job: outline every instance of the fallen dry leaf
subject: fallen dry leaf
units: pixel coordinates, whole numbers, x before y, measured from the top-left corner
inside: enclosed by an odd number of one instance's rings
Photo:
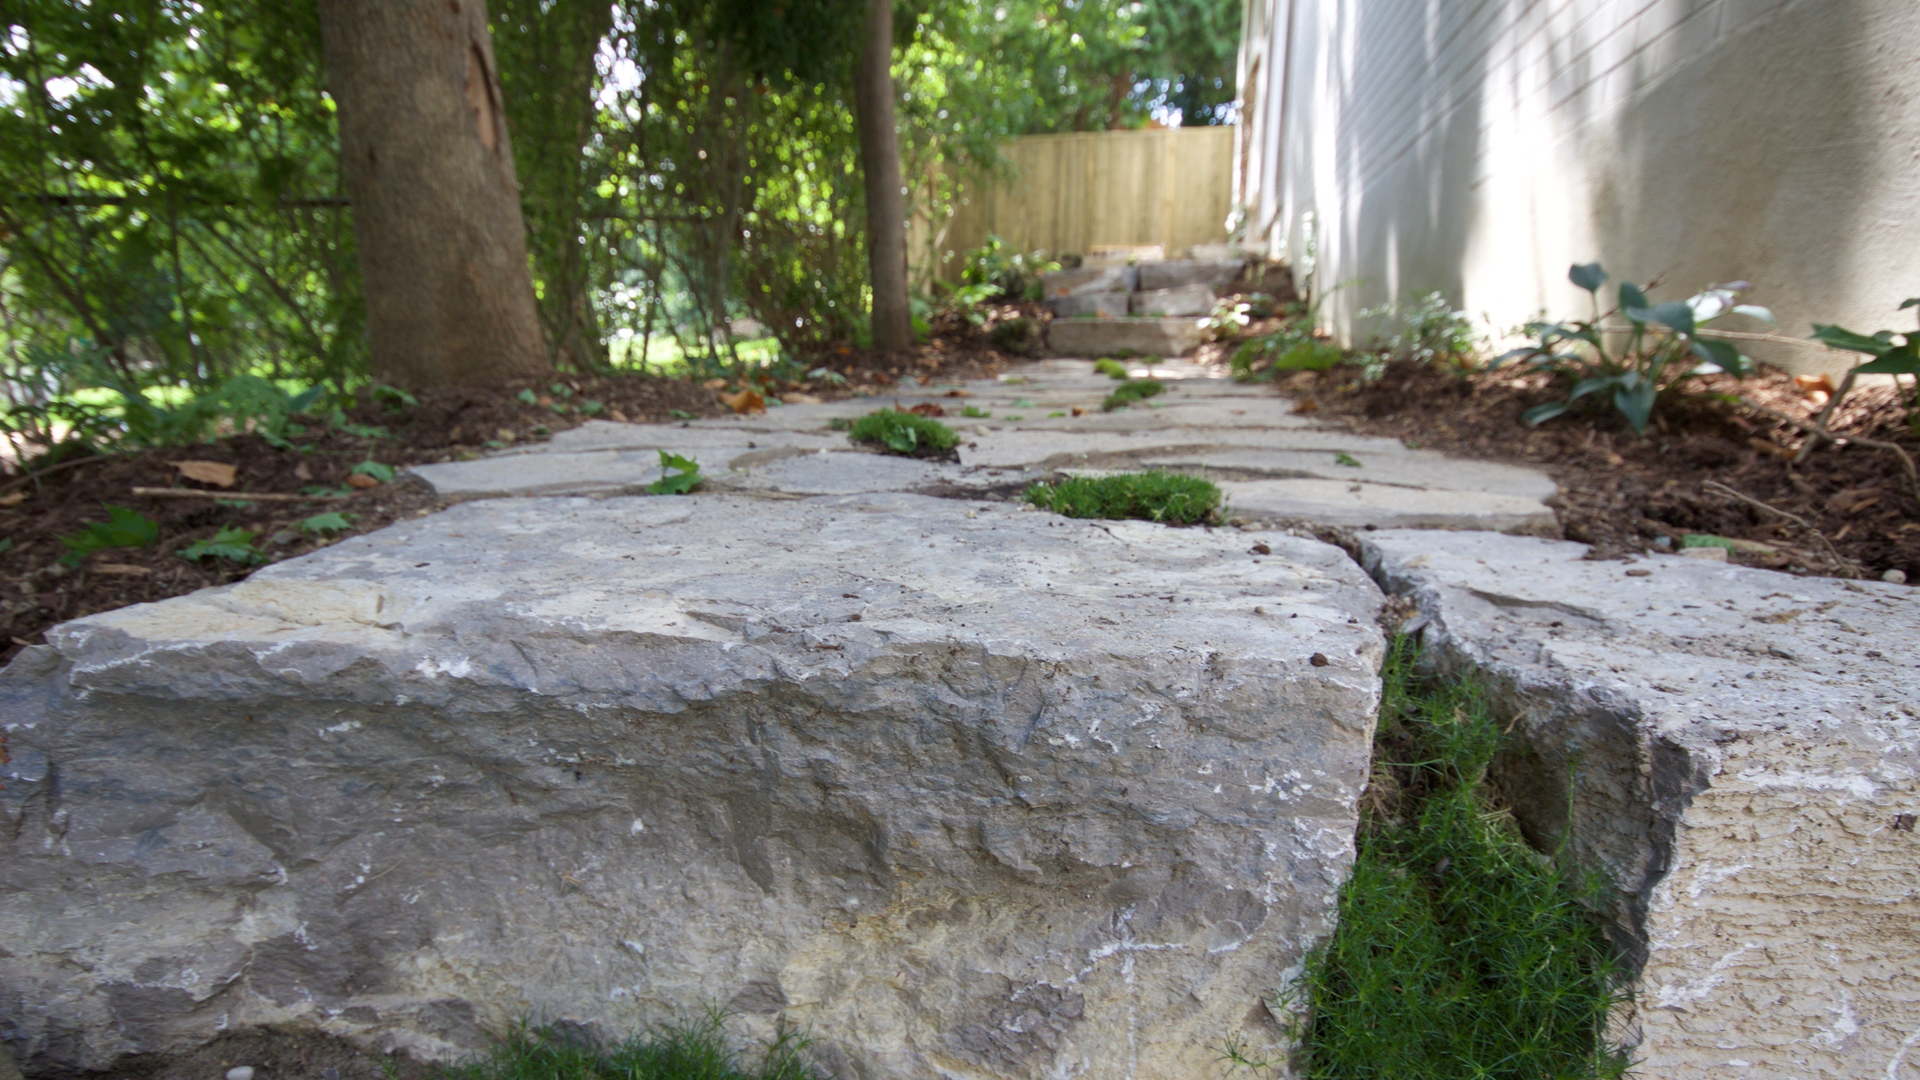
[[[1076,406],[1071,408],[1071,415],[1077,417],[1085,415],[1087,411],[1085,408]]]
[[[628,417],[624,412],[618,409],[612,409],[608,411],[608,417],[610,421],[622,423],[628,422]]]
[[[953,398],[962,398],[972,396],[970,392],[959,388],[955,388],[947,391],[943,396]]]
[[[757,390],[746,388],[734,394],[720,393],[718,398],[737,414],[746,414],[764,412],[766,407],[764,398]]]
[[[800,392],[795,392],[782,395],[781,400],[787,404],[824,404],[824,399],[814,395]]]
[[[1811,394],[1818,392],[1830,395],[1837,389],[1828,375],[1824,374],[1816,375],[1796,375],[1793,380],[1797,387],[1804,392]]]
[[[1748,441],[1750,446],[1757,450],[1777,457],[1788,458],[1795,456],[1796,451],[1760,437],[1750,437]]]
[[[295,479],[306,480],[311,480],[313,474],[308,464],[304,460],[296,466],[294,473]]]
[[[928,417],[942,417],[946,415],[945,409],[936,403],[924,402],[911,407],[907,411],[912,414]]]
[[[352,473],[346,477],[346,485],[359,489],[368,489],[379,485],[380,481],[373,477],[362,473]]]
[[[190,480],[223,488],[231,487],[236,483],[237,471],[234,465],[224,463],[200,460],[172,461],[170,463],[182,476]]]
[[[1297,414],[1304,414],[1318,411],[1319,407],[1319,403],[1314,399],[1310,398],[1305,398],[1296,403],[1292,411]]]
[[[17,491],[0,496],[0,507],[9,507],[17,505],[23,502],[27,496],[24,491]]]

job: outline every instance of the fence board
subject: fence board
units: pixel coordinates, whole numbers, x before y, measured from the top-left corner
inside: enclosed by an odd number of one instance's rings
[[[997,234],[1012,250],[1083,253],[1095,245],[1164,246],[1170,255],[1195,244],[1225,241],[1230,208],[1234,128],[1228,127],[1185,128],[1030,136],[1010,140],[1000,148],[1009,168],[1004,176],[979,178],[963,185],[959,206],[941,234],[934,234],[925,222],[916,222],[915,262],[923,269],[936,260],[941,279],[957,277],[960,256]]]

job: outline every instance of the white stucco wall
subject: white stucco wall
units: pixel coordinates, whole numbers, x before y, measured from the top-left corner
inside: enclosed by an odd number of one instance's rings
[[[1664,296],[1684,295],[1709,282],[1749,279],[1752,300],[1775,309],[1781,333],[1804,337],[1815,320],[1867,330],[1908,324],[1897,303],[1920,292],[1920,0],[1250,0],[1241,68],[1246,101],[1236,197],[1246,209],[1252,240],[1314,272],[1319,287],[1351,282],[1332,295],[1325,311],[1335,330],[1351,336],[1356,308],[1437,289],[1468,310],[1514,326],[1544,308],[1563,315],[1585,312],[1584,297],[1564,280],[1568,264],[1598,259],[1617,278],[1665,280]],[[1845,366],[1817,350],[1762,345],[1754,354],[1797,370]]]

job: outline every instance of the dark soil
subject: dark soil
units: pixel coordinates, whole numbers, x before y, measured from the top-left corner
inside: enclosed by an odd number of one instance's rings
[[[1593,544],[1592,558],[1678,548],[1688,534],[1709,534],[1735,541],[1734,562],[1797,573],[1879,579],[1894,569],[1920,583],[1920,502],[1896,454],[1856,442],[1825,443],[1796,463],[1803,432],[1737,399],[1810,422],[1817,409],[1815,401],[1787,375],[1769,371],[1749,379],[1701,381],[1689,395],[1664,406],[1645,436],[1635,435],[1609,408],[1571,413],[1531,428],[1518,418],[1530,406],[1560,397],[1544,376],[1486,372],[1466,374],[1400,361],[1375,383],[1361,381],[1352,368],[1284,376],[1275,387],[1296,401],[1295,408],[1362,433],[1389,436],[1438,451],[1544,467],[1562,488],[1553,502],[1564,538]],[[1835,433],[1894,442],[1920,458],[1920,443],[1892,387],[1855,390],[1832,422]]]
[[[254,1067],[256,1080],[427,1080],[440,1074],[440,1070],[401,1054],[386,1055],[354,1044],[345,1039],[312,1031],[283,1030],[269,1027],[250,1029],[221,1036],[190,1052],[173,1055],[138,1056],[123,1061],[108,1074],[115,1080],[221,1080],[232,1067]]]
[[[349,412],[352,423],[382,428],[384,437],[370,438],[316,425],[283,449],[254,434],[236,434],[198,446],[132,451],[69,461],[28,474],[0,465],[0,666],[59,622],[135,603],[153,601],[241,579],[258,567],[211,556],[190,562],[181,552],[227,528],[251,531],[255,548],[268,562],[289,558],[436,508],[441,504],[425,485],[396,472],[393,482],[349,487],[353,467],[367,460],[394,467],[472,457],[500,446],[537,441],[592,418],[653,423],[728,412],[720,397],[744,384],[630,375],[566,376],[494,388],[458,388],[418,394],[416,404],[400,406],[365,399]],[[953,321],[913,354],[891,356],[844,348],[820,363],[842,379],[753,384],[765,396],[800,394],[824,400],[884,391],[899,382],[972,378],[1001,370],[1012,359],[988,346],[984,329]],[[63,539],[106,519],[105,506],[125,507],[157,522],[160,539],[152,546],[105,549],[67,566]],[[234,483],[224,488],[188,479],[174,462],[214,462],[234,467]],[[334,510],[349,517],[348,529],[319,536],[301,526],[312,516]],[[309,488],[347,493],[295,501],[245,500],[246,495],[302,496]],[[199,493],[172,497],[133,493],[134,487],[188,489]],[[577,406],[598,401],[590,416]]]

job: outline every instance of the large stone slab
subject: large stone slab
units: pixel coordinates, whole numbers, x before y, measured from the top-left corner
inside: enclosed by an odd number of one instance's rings
[[[788,1022],[809,1033],[840,1077],[1210,1076],[1227,1041],[1275,1048],[1284,1038],[1263,1007],[1330,924],[1365,781],[1380,652],[1374,586],[1335,548],[1275,536],[1270,557],[1249,553],[1245,534],[1069,520],[1009,506],[890,495],[768,501],[732,496],[476,501],[261,570],[245,583],[66,623],[0,675],[0,711],[11,755],[0,775],[0,1028],[31,1071],[108,1068],[128,1054],[177,1051],[226,1031],[271,1023],[438,1055],[467,1052],[516,1018],[577,1022],[611,1036],[722,1004],[759,1037]]]
[[[1178,287],[1140,291],[1131,294],[1128,312],[1137,316],[1173,317],[1182,316],[1201,316],[1210,313],[1217,299],[1215,292],[1208,284],[1197,283]]]
[[[1128,293],[1138,288],[1139,272],[1131,265],[1092,265],[1079,268],[1061,270],[1042,274],[1041,279],[1045,297],[1050,299],[1088,294],[1115,293]]]
[[[1203,333],[1193,318],[1137,318],[1115,319],[1075,318],[1056,320],[1049,324],[1048,335],[1049,348],[1057,356],[1087,357],[1120,356],[1179,356],[1197,347],[1203,341]]]
[[[1048,298],[1046,304],[1056,318],[1105,317],[1121,317],[1129,314],[1131,293],[1121,292],[1080,293]]]
[[[1241,259],[1209,260],[1196,259],[1153,262],[1140,264],[1137,290],[1173,289],[1191,285],[1203,285],[1217,293],[1225,290],[1237,278],[1245,263]]]
[[[1910,915],[1920,898],[1920,661],[1920,596],[1904,587],[1806,578],[1669,556],[1631,562],[1585,561],[1583,545],[1474,533],[1388,531],[1362,537],[1365,559],[1385,585],[1416,600],[1427,640],[1445,661],[1483,670],[1516,716],[1529,753],[1504,765],[1502,778],[1531,830],[1548,844],[1565,835],[1574,858],[1606,870],[1618,886],[1621,935],[1639,962],[1637,1071],[1667,1080],[1743,1075],[1827,1079],[1912,1076],[1920,1021],[1920,926]]]

